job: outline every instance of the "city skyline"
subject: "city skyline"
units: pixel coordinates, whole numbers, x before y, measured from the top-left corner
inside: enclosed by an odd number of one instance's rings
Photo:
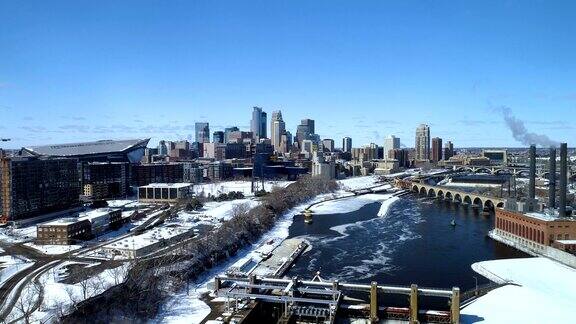
[[[258,106],[269,112],[282,109],[287,129],[294,133],[301,119],[309,118],[317,121],[317,132],[321,138],[352,137],[358,146],[373,143],[381,145],[387,135],[394,134],[410,144],[415,125],[426,122],[433,130],[431,135],[452,140],[460,147],[495,146],[526,146],[512,138],[500,107],[510,107],[512,114],[524,121],[528,132],[547,135],[554,140],[576,141],[576,133],[566,117],[576,108],[576,97],[573,90],[576,45],[570,40],[576,25],[568,15],[573,3],[545,4],[516,2],[482,4],[434,3],[392,3],[334,4],[330,2],[270,4],[262,8],[249,1],[241,4],[185,3],[139,6],[129,1],[99,3],[99,7],[64,1],[58,4],[3,2],[0,6],[0,20],[7,22],[0,32],[0,52],[4,53],[0,73],[0,137],[13,139],[1,146],[8,148],[86,140],[151,137],[153,143],[162,140],[194,139],[194,122],[209,121],[213,132],[233,125],[249,131],[251,107]]]

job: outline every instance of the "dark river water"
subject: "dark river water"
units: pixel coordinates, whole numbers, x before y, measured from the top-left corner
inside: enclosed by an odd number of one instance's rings
[[[488,238],[486,233],[493,228],[494,215],[483,215],[475,210],[452,204],[407,196],[393,203],[386,216],[377,217],[381,203],[371,203],[354,212],[324,215],[315,215],[312,224],[305,224],[302,216],[296,216],[289,230],[289,237],[303,237],[312,244],[312,250],[301,257],[287,275],[312,278],[317,271],[321,271],[321,277],[327,280],[338,279],[342,281],[368,284],[372,281],[376,281],[381,285],[409,285],[414,283],[422,287],[449,288],[456,286],[463,291],[475,288],[475,276],[480,285],[489,282],[471,269],[471,264],[479,261],[529,256],[523,253]],[[455,219],[457,226],[450,226],[451,219]]]

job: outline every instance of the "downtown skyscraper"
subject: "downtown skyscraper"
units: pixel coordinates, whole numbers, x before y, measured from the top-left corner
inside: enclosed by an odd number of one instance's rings
[[[253,110],[251,122],[251,132],[253,133],[254,139],[258,140],[263,138],[267,138],[267,113],[263,111],[261,107],[253,107]]]
[[[210,141],[210,134],[209,123],[207,122],[196,122],[195,125],[195,130],[196,142],[201,143],[209,143]]]
[[[271,142],[273,146],[275,151],[281,151],[281,138],[285,131],[285,123],[283,120],[281,111],[275,111],[272,113],[271,124]]]
[[[436,137],[432,139],[431,159],[433,162],[437,162],[442,160],[443,152],[442,139],[438,137]]]
[[[429,126],[425,124],[421,124],[416,130],[415,143],[415,153],[416,153],[415,157],[417,161],[428,161],[430,157],[430,130]]]

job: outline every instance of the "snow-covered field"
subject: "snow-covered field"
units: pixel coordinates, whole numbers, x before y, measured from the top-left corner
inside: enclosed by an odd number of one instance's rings
[[[36,226],[34,225],[17,229],[9,227],[4,228],[0,228],[0,241],[8,243],[15,243],[30,240],[36,239]]]
[[[505,286],[494,290],[463,308],[461,317],[463,323],[568,323],[573,322],[576,308],[576,270],[546,258],[535,258],[498,260],[481,262],[473,264],[472,268],[481,275],[495,282],[502,283],[510,282],[514,284]]]
[[[210,183],[204,184],[194,185],[193,189],[194,193],[198,195],[202,194],[205,196],[211,195],[213,196],[217,196],[223,193],[236,192],[242,192],[246,197],[254,195],[251,191],[251,181],[226,181],[228,182]],[[267,191],[271,191],[275,187],[285,187],[292,183],[291,181],[264,181],[264,189]],[[258,190],[261,190],[261,183],[259,182],[255,185]]]

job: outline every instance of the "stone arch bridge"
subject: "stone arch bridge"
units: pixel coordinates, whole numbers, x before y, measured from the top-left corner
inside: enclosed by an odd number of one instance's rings
[[[471,206],[476,208],[493,209],[496,207],[504,207],[505,202],[505,198],[494,197],[476,194],[453,189],[448,187],[436,186],[412,182],[411,187],[411,191],[422,196],[430,197]]]

